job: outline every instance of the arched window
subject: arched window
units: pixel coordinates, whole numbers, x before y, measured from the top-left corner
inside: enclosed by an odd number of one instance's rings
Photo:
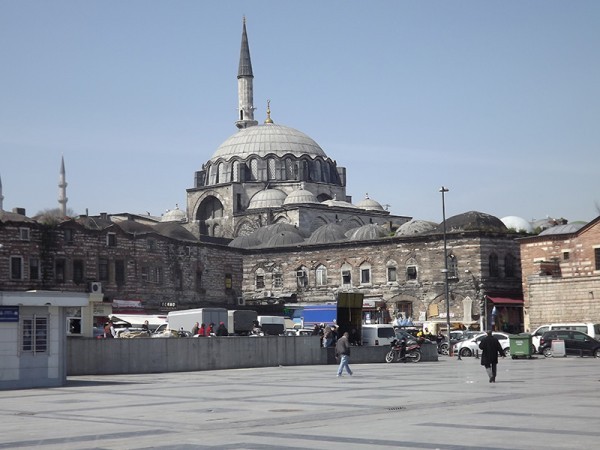
[[[264,274],[264,269],[260,268],[256,270],[255,275],[255,287],[257,290],[260,289],[264,289],[265,285]]]
[[[386,263],[387,281],[389,283],[397,283],[397,265],[396,261],[391,260]]]
[[[276,162],[274,158],[269,158],[268,161],[268,170],[267,177],[268,175],[268,180],[275,180],[276,178]]]
[[[515,277],[516,271],[516,258],[511,254],[507,254],[505,257],[504,261],[504,265],[505,277],[507,278],[511,278]]]
[[[351,286],[352,284],[352,267],[350,264],[346,263],[342,265],[341,270],[341,282],[342,286]]]
[[[298,176],[298,167],[296,162],[290,158],[286,158],[285,162],[286,180],[297,180]]]
[[[219,163],[218,168],[219,171],[217,183],[224,183],[229,181],[227,178],[227,164],[223,163]]]
[[[208,174],[209,185],[213,185],[218,183],[218,171],[216,166],[212,165],[210,165],[208,169],[209,173]]]
[[[254,181],[258,180],[258,162],[256,159],[252,159],[249,164],[250,170],[250,176],[252,181]]]
[[[493,253],[489,255],[489,276],[492,277],[497,277],[499,276],[498,257],[495,253]]]
[[[275,289],[284,287],[283,286],[283,275],[280,268],[278,267],[274,269],[273,268],[272,277],[272,287]]]
[[[364,285],[372,283],[371,278],[371,264],[369,263],[362,263],[360,267],[360,284]]]
[[[296,270],[296,272],[297,286],[300,288],[304,288],[308,286],[309,279],[308,278],[308,271],[306,267],[302,266]]]
[[[417,261],[413,258],[409,258],[406,263],[406,280],[409,281],[416,281],[418,277]]]
[[[236,161],[233,162],[232,167],[232,173],[231,180],[234,182],[239,182],[240,180],[240,162],[236,160]]]
[[[315,174],[313,178],[313,180],[318,182],[323,181],[322,178],[321,160],[315,160],[314,165],[315,171],[314,169]]]
[[[315,278],[316,286],[326,286],[327,284],[327,270],[325,266],[324,265],[320,265],[316,268],[315,273]]]
[[[451,254],[447,256],[447,258],[448,278],[453,279],[457,279],[458,277],[458,268],[457,259],[455,255]]]

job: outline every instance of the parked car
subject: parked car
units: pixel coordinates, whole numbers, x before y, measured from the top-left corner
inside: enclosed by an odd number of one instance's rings
[[[600,359],[600,341],[597,340],[582,332],[574,330],[552,330],[544,333],[540,340],[539,352],[547,357],[553,356],[552,345],[552,340],[563,340],[566,354],[573,354],[583,356],[590,355]]]
[[[480,352],[479,347],[480,342],[486,335],[486,333],[481,333],[475,337],[457,342],[453,350],[453,353],[458,354],[462,357],[474,356],[475,352]],[[507,356],[510,356],[510,335],[503,332],[493,332],[492,335],[498,339]]]

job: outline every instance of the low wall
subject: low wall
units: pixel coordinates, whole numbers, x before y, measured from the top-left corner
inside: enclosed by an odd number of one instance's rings
[[[336,364],[333,348],[324,349],[319,346],[320,338],[315,336],[282,337],[274,336],[257,337],[185,338],[92,339],[80,338],[69,339],[67,347],[67,376],[84,375],[154,373],[242,368],[305,365]],[[351,363],[383,363],[389,346],[380,347],[351,347]],[[437,352],[430,346],[422,346],[423,361],[437,361]]]

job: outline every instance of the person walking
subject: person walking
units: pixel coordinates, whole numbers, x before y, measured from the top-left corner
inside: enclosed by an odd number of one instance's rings
[[[498,355],[505,357],[505,353],[497,338],[492,335],[492,331],[487,331],[487,335],[482,340],[478,346],[482,350],[481,363],[486,369],[490,383],[495,383],[497,370]]]
[[[349,339],[349,333],[345,332],[341,338],[337,342],[335,348],[336,357],[340,358],[340,362],[337,373],[337,377],[341,377],[344,367],[349,375],[352,376],[353,373],[349,366],[350,348]]]

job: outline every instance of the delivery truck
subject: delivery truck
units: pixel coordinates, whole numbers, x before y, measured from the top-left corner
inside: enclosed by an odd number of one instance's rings
[[[227,328],[230,335],[237,335],[246,336],[253,330],[255,321],[257,321],[257,312],[252,310],[229,310],[228,315]]]
[[[286,323],[285,322],[285,318],[281,316],[258,316],[257,320],[258,320],[264,335],[283,335],[285,332]]]
[[[214,325],[215,332],[220,322],[227,324],[228,320],[228,314],[226,308],[201,308],[195,309],[174,311],[170,311],[167,316],[168,329],[178,331],[182,329],[190,333],[196,321],[200,324],[205,323],[207,327],[211,323],[215,324]]]

